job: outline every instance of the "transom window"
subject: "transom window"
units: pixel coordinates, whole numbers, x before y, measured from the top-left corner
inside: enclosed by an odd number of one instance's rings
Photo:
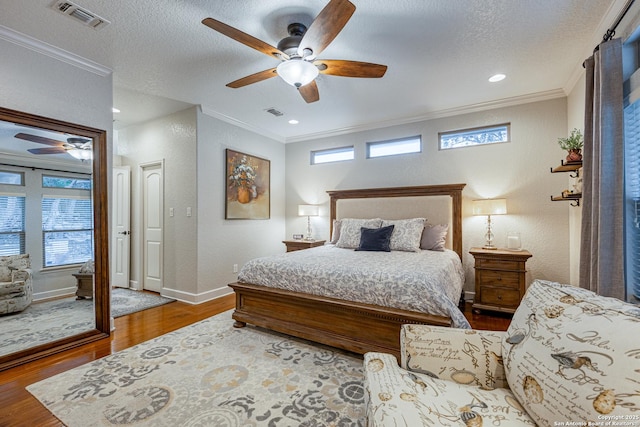
[[[311,164],[321,164],[325,163],[345,161],[354,159],[354,149],[353,145],[348,147],[344,147],[321,150],[311,151]]]
[[[42,186],[45,188],[55,188],[76,189],[91,190],[91,179],[85,178],[43,175],[42,180]]]
[[[24,186],[24,173],[18,172],[0,170],[0,184],[13,185],[19,185]]]
[[[391,140],[372,142],[367,142],[367,158],[372,158],[397,155],[401,154],[418,153],[422,152],[422,146],[421,135]]]
[[[442,150],[465,147],[510,142],[510,124],[497,125],[444,132],[439,133],[439,148]]]

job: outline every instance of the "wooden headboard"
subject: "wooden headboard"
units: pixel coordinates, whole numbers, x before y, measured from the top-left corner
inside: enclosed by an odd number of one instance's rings
[[[409,201],[408,205],[421,209],[412,213],[408,213],[399,205],[386,203],[387,207],[382,213],[378,210],[368,210],[366,214],[356,216],[362,218],[371,217],[382,217],[386,219],[396,219],[414,217],[427,217],[428,221],[434,224],[445,222],[449,224],[450,247],[462,258],[462,191],[466,184],[448,184],[444,185],[418,186],[346,190],[333,190],[327,191],[330,197],[330,236],[333,232],[333,220],[353,215],[338,215],[338,200],[367,199],[373,203],[373,199],[386,198],[403,198]],[[442,199],[442,196],[448,196],[446,214],[443,219],[442,209],[437,209],[436,218],[430,218],[428,213],[423,210],[422,204],[414,202],[420,200],[429,204],[428,200]],[[398,212],[398,216],[394,217],[389,215],[388,212]]]

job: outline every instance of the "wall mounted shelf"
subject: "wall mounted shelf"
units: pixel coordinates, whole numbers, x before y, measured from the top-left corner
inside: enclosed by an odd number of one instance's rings
[[[554,168],[550,168],[550,173],[570,173],[570,178],[576,178],[579,176],[578,171],[582,166],[582,161],[568,162],[561,160],[561,165]],[[571,206],[580,206],[580,200],[582,197],[582,193],[571,193],[560,196],[550,196],[551,201],[567,201],[571,202]]]

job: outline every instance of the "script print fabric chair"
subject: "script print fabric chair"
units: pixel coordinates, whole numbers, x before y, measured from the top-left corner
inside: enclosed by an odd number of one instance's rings
[[[30,259],[29,254],[0,256],[0,315],[22,311],[30,305],[33,297],[32,274],[30,267]]]

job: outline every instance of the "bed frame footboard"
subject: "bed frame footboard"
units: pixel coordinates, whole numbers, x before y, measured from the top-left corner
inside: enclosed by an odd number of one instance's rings
[[[390,353],[400,358],[400,325],[405,324],[426,324],[442,326],[451,326],[451,318],[353,302],[239,282],[228,285],[235,290],[236,300],[236,307],[232,317],[236,321],[233,326],[240,327],[250,324],[361,354],[372,351]]]

